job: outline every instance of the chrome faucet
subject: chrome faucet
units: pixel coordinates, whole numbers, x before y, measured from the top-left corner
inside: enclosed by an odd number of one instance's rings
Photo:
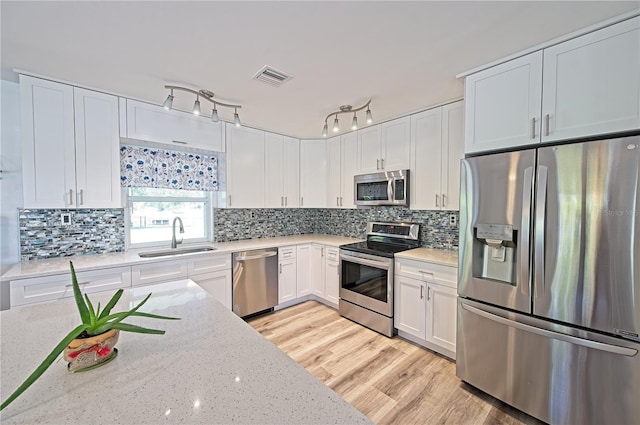
[[[172,249],[177,248],[177,245],[182,243],[183,242],[183,238],[181,238],[178,242],[176,239],[176,221],[178,221],[180,226],[179,231],[180,233],[184,233],[184,228],[183,223],[180,217],[176,216],[173,221],[172,226],[172,234],[171,247]]]

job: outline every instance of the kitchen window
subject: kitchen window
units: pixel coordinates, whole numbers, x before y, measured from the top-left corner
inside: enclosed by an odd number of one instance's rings
[[[195,242],[205,242],[211,240],[212,216],[212,201],[211,192],[202,191],[142,187],[131,187],[125,189],[127,202],[127,242],[129,248],[136,248],[163,245],[169,245],[172,237],[172,225],[175,217],[180,217],[184,225],[184,234],[175,233],[178,239],[182,237],[184,243]],[[176,224],[176,233],[180,225]]]

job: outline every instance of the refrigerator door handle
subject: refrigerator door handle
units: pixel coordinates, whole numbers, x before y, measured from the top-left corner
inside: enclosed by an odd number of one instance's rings
[[[462,308],[472,313],[492,321],[527,332],[533,333],[542,336],[569,343],[625,356],[632,357],[638,353],[638,350],[594,341],[536,327],[511,320],[466,304],[462,303]]]
[[[522,204],[521,239],[520,246],[519,271],[520,275],[519,280],[520,289],[525,295],[529,296],[530,292],[529,270],[530,258],[530,237],[531,215],[531,207],[533,180],[533,167],[527,167],[524,171],[524,176]]]
[[[547,177],[548,167],[539,165],[538,170],[535,212],[536,217],[535,240],[535,251],[534,272],[535,294],[536,298],[542,297],[545,290],[545,269],[544,265],[545,257],[545,232],[547,181]]]

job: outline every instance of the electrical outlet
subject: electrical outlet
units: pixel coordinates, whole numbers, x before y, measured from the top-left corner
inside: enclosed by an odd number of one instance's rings
[[[71,224],[71,214],[69,213],[62,213],[61,216],[61,224],[64,226],[70,226]]]
[[[457,223],[457,218],[455,214],[451,214],[449,217],[449,222],[451,226],[455,226]]]
[[[250,212],[250,217],[251,219],[255,219],[256,217],[256,213],[253,211]]]

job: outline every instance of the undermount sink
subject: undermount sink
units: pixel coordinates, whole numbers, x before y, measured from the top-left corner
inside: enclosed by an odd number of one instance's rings
[[[217,249],[214,247],[210,247],[205,246],[205,247],[182,248],[180,249],[170,249],[161,251],[143,252],[138,254],[139,257],[144,258],[151,258],[167,256],[172,256],[184,254],[204,252],[213,251]]]

